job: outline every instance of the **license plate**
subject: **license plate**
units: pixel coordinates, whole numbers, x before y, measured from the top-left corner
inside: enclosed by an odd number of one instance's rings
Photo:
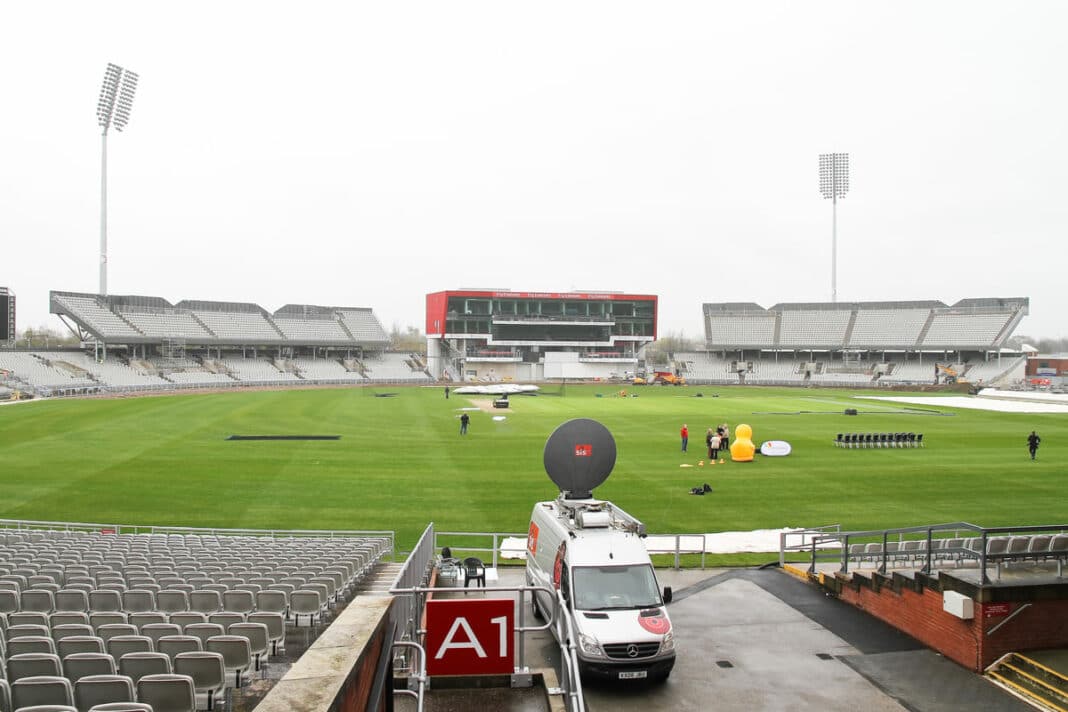
[[[640,671],[627,671],[618,673],[620,679],[642,679],[647,678],[647,671],[642,670]]]

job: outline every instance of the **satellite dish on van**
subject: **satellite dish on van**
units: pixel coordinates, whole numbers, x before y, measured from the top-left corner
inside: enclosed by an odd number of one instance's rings
[[[614,438],[604,425],[593,419],[572,419],[557,427],[547,440],[544,451],[544,467],[549,476],[564,495],[565,499],[587,499],[592,497],[592,490],[607,479],[615,463],[616,449]]]

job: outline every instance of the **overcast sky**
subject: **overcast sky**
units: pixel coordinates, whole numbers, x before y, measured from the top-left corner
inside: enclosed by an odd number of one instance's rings
[[[1068,2],[1044,2],[503,2],[183,2],[7,2],[0,58],[4,92],[0,129],[0,282],[17,293],[19,327],[62,324],[48,313],[48,290],[97,291],[101,142],[94,109],[105,67],[111,61],[141,74],[127,130],[109,134],[109,292],[166,298],[251,301],[272,311],[287,303],[373,307],[384,326],[423,326],[425,293],[467,286],[529,291],[610,290],[660,295],[660,331],[702,335],[701,303],[830,301],[831,205],[818,191],[818,154],[849,151],[851,191],[838,207],[838,300],[842,301],[1030,296],[1031,312],[1017,334],[1068,337],[1064,320],[1068,218]]]

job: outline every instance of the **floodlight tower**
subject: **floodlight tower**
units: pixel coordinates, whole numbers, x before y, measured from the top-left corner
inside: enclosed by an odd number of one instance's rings
[[[108,63],[101,89],[97,110],[98,123],[102,128],[101,193],[99,288],[101,296],[107,294],[107,137],[109,128],[113,126],[118,131],[122,131],[128,121],[138,80],[137,74],[112,63]]]
[[[837,262],[836,227],[836,211],[837,201],[840,196],[844,198],[849,188],[849,153],[819,154],[820,190],[824,199],[832,198],[832,234],[831,279],[831,303],[837,302],[836,281]]]

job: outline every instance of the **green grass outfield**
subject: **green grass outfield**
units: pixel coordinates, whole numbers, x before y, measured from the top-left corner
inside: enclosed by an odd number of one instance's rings
[[[555,427],[573,417],[601,420],[617,439],[618,455],[614,474],[596,493],[640,517],[653,533],[693,533],[838,523],[849,529],[894,527],[963,520],[986,526],[1059,523],[1068,520],[1067,416],[1025,415],[939,408],[953,417],[901,413],[899,404],[855,400],[851,391],[707,386],[629,388],[637,397],[617,397],[618,386],[568,386],[533,397],[515,396],[506,420],[494,423],[489,412],[473,412],[469,435],[458,436],[458,408],[471,404],[469,396],[444,399],[440,388],[284,390],[35,402],[0,407],[0,518],[215,527],[395,529],[401,549],[409,548],[430,520],[441,531],[525,531],[532,503],[557,494],[541,465],[544,442]],[[795,451],[790,457],[681,469],[702,459],[705,427],[722,422],[751,424],[756,444],[768,439],[790,440]],[[926,449],[842,450],[830,445],[836,432],[923,431]],[[230,434],[337,434],[340,441],[226,442]],[[1024,438],[1034,428],[1044,438],[1037,463],[1029,462]],[[691,429],[691,453],[680,454],[678,431],[684,421]],[[708,481],[714,491],[705,497],[690,496],[688,489]],[[859,408],[861,416],[844,416],[845,407]]]

